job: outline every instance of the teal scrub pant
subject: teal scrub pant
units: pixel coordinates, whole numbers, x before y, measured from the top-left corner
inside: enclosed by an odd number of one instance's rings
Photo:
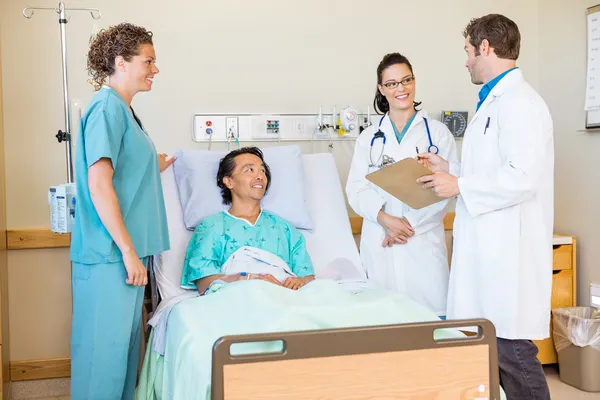
[[[122,262],[103,264],[86,264],[72,263],[73,273],[72,285],[73,295],[73,307],[71,349],[71,400],[132,400],[134,395],[139,357],[141,326],[141,315],[143,303],[144,287],[138,287],[126,284],[127,272]],[[147,266],[148,258],[141,260]]]

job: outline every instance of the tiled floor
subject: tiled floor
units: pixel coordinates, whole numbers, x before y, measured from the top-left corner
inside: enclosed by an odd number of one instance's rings
[[[581,391],[562,382],[559,377],[556,367],[552,366],[549,366],[545,368],[551,393],[552,400],[600,400],[600,393],[589,393]],[[70,400],[69,396],[57,396],[52,397],[40,397],[36,398],[26,397],[20,399],[35,400]]]
[[[552,400],[600,400],[600,393],[592,393],[584,392],[564,383],[560,380],[558,372],[556,368],[552,366],[545,368],[547,378],[550,389]]]
[[[10,398],[12,400],[31,400],[43,398],[49,398],[54,400],[59,399],[69,399],[70,385],[70,378],[62,378],[60,379],[50,379],[27,381],[19,381],[11,383]]]

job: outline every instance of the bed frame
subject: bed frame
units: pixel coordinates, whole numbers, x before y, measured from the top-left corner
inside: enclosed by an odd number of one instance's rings
[[[145,348],[148,342],[150,333],[150,329],[147,324],[147,323],[157,308],[161,300],[160,293],[159,293],[153,266],[154,266],[154,259],[150,255],[147,268],[149,276],[148,277],[148,285],[145,286],[142,313],[142,331],[145,340],[142,341],[141,353],[141,357],[143,360],[143,355],[145,351]]]
[[[406,398],[500,399],[495,328],[489,320],[471,320],[435,322],[285,333],[235,336],[224,337],[218,340],[213,348],[211,400],[274,399],[305,400],[317,398],[337,399]],[[281,342],[283,351],[261,354],[231,355],[232,345],[252,342]],[[434,332],[440,329],[474,327],[478,327],[478,335],[456,339],[434,340]]]

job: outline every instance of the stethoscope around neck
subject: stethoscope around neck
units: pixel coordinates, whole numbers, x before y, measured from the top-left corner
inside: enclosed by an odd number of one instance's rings
[[[373,167],[378,165],[382,158],[390,158],[383,154],[386,141],[386,137],[385,133],[381,131],[381,126],[384,119],[387,115],[387,113],[380,118],[378,126],[378,131],[374,135],[370,143],[369,157],[370,163],[369,167]],[[431,153],[438,154],[439,148],[435,145],[432,142],[431,134],[428,123],[427,118],[423,117],[426,127],[429,143],[427,151]],[[381,137],[382,141],[381,151],[376,163],[373,162],[372,157],[372,151],[375,140],[379,139]],[[384,159],[384,164],[386,163]]]

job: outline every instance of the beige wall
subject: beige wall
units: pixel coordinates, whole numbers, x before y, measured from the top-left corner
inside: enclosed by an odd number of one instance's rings
[[[0,363],[1,372],[0,385],[2,385],[0,392],[2,398],[8,398],[9,381],[10,339],[9,325],[8,280],[8,260],[7,256],[6,223],[6,202],[5,179],[5,164],[4,159],[5,155],[4,146],[3,117],[2,82],[2,69],[0,63],[0,314],[0,341],[1,347],[0,351],[1,357]],[[2,55],[1,46],[1,41],[2,31],[0,22],[0,60]]]
[[[377,63],[386,52],[401,51],[412,61],[418,80],[417,97],[429,113],[438,118],[442,109],[475,110],[478,87],[471,85],[464,64],[462,29],[471,17],[494,11],[505,12],[522,26],[526,38],[521,66],[537,87],[537,1],[509,0],[498,2],[476,0],[444,1],[438,0],[403,2],[393,0],[359,1],[337,0],[257,0],[249,1],[229,0],[211,1],[179,0],[168,5],[163,1],[121,0],[70,2],[101,7],[104,18],[96,22],[86,13],[73,14],[68,26],[70,82],[71,98],[85,105],[93,94],[85,68],[88,41],[96,23],[98,28],[123,21],[139,23],[153,29],[160,73],[155,80],[153,91],[136,97],[134,106],[160,151],[170,152],[189,147],[206,148],[191,141],[193,113],[202,112],[317,112],[320,104],[328,111],[335,104],[338,110],[347,104],[363,110],[372,103]],[[5,99],[7,162],[13,172],[7,176],[8,227],[44,227],[48,225],[47,187],[65,181],[64,146],[57,143],[54,136],[63,123],[59,29],[55,13],[37,12],[31,21],[20,16],[27,0],[0,0],[4,30],[3,55]],[[344,182],[352,146],[336,146],[335,152]]]
[[[359,1],[335,0],[271,0],[202,2],[187,0],[171,2],[133,0],[125,1],[111,0],[84,2],[73,0],[69,5],[100,6],[105,18],[95,22],[85,13],[73,14],[68,26],[70,86],[72,100],[85,105],[94,93],[86,82],[85,57],[89,37],[95,27],[100,28],[123,21],[142,24],[154,31],[160,73],[155,81],[153,92],[141,95],[134,101],[134,107],[148,128],[160,151],[173,152],[182,148],[203,148],[191,141],[193,113],[201,112],[316,112],[320,104],[326,107],[352,105],[362,110],[372,103],[376,65],[385,52],[401,51],[411,59],[418,79],[417,97],[432,116],[438,118],[441,109],[474,111],[478,88],[471,85],[464,64],[462,29],[470,18],[492,12],[504,13],[519,23],[523,36],[523,51],[519,64],[534,87],[539,88],[543,82],[565,82],[541,73],[544,57],[554,45],[543,37],[550,34],[563,41],[562,35],[550,31],[565,26],[561,23],[550,25],[545,19],[561,14],[540,10],[540,0],[505,0],[501,2],[470,0],[403,2],[393,0]],[[64,147],[56,142],[54,135],[63,125],[59,30],[55,13],[37,12],[31,21],[20,16],[25,0],[0,0],[0,16],[4,94],[8,227],[13,228],[48,227],[47,187],[66,181]],[[67,250],[10,251],[11,357],[15,360],[68,356],[70,327],[70,269]],[[342,181],[346,179],[352,147],[347,145],[334,148]],[[557,218],[565,232],[577,234],[585,232],[572,219]],[[572,15],[572,35],[579,35],[577,16],[584,11],[565,2]],[[582,77],[569,75],[566,82],[583,82]],[[557,71],[572,60],[558,60]],[[553,99],[559,96],[552,90],[545,93]],[[583,98],[583,93],[574,93],[574,99]],[[577,49],[566,42],[565,47],[572,51]],[[591,189],[582,187],[581,197]]]
[[[600,198],[600,188],[597,158],[600,150],[600,133],[581,132],[585,126],[584,98],[585,94],[587,58],[586,53],[586,41],[587,31],[585,9],[598,3],[594,0],[547,0],[540,3],[540,36],[542,43],[539,62],[541,67],[539,73],[541,93],[548,103],[554,120],[556,157],[555,178],[555,230],[577,236],[579,241],[578,250],[578,299],[581,304],[589,304],[589,282],[600,284],[600,212],[598,207]]]

